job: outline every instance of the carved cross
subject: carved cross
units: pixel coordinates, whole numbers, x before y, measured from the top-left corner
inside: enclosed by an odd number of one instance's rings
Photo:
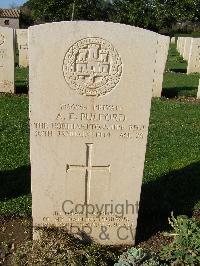
[[[70,170],[84,170],[85,172],[85,205],[89,204],[90,196],[90,187],[92,172],[95,171],[108,171],[110,174],[110,165],[100,166],[93,166],[92,163],[92,153],[93,143],[86,143],[86,165],[71,165],[67,164],[66,169],[67,174]]]

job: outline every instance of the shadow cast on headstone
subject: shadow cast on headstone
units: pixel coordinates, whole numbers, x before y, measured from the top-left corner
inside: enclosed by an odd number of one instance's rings
[[[170,98],[174,98],[180,96],[181,91],[183,93],[185,91],[191,92],[197,90],[197,87],[170,87],[168,88],[164,88],[163,87],[161,96],[163,97]],[[192,92],[191,94],[193,94]]]
[[[19,85],[16,85],[15,89],[15,93],[18,94],[28,94],[29,88],[28,89],[28,85],[25,84],[21,85],[23,84]]]
[[[20,196],[28,194],[30,194],[31,188],[30,166],[23,166],[16,169],[5,171],[0,171],[0,200],[11,199]]]
[[[138,242],[146,240],[153,235],[160,231],[165,230],[169,228],[168,221],[169,216],[170,218],[172,211],[176,215],[186,215],[191,216],[192,214],[194,205],[200,200],[200,161],[188,166],[182,169],[173,171],[159,178],[155,181],[150,182],[143,185],[141,195],[140,208],[138,220],[137,236],[136,237]]]

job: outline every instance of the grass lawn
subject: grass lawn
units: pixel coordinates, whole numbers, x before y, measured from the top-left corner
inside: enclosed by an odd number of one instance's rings
[[[28,91],[28,69],[26,68],[21,68],[17,67],[16,70],[15,82],[16,88],[16,92],[19,93],[27,93]]]
[[[144,240],[161,230],[162,232],[166,227],[167,223],[167,219],[172,211],[176,214],[191,214],[194,206],[200,199],[200,101],[183,101],[172,99],[163,98],[152,100],[152,105],[146,157],[142,190],[137,237],[138,241]],[[29,141],[28,106],[28,94],[20,94],[13,95],[0,94],[0,145],[1,149],[0,158],[0,217],[8,217],[13,216],[22,217],[31,217],[30,174]],[[200,74],[185,75],[187,65],[177,53],[174,45],[171,45],[164,78],[163,91],[163,95],[171,98],[175,96],[195,96],[197,91],[198,82]],[[28,83],[28,70],[17,68],[16,79],[17,92],[26,92]]]
[[[179,54],[176,49],[176,45],[171,43],[170,47],[166,67],[166,71],[164,75],[163,90],[162,95],[165,97],[172,98],[182,96],[191,96],[196,97],[200,77],[200,73],[196,74],[192,74],[188,75],[186,74],[187,70],[187,62],[183,60],[183,59]]]

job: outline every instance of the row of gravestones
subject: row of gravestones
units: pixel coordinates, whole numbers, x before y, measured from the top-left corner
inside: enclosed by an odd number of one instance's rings
[[[13,93],[15,92],[15,65],[16,51],[18,51],[19,65],[21,67],[27,67],[28,65],[28,37],[27,30],[18,29],[16,30],[9,28],[4,27],[0,27],[0,92]]]
[[[39,236],[38,226],[51,226],[64,227],[75,236],[91,239],[99,243],[115,245],[124,244],[134,244],[138,213],[147,139],[152,93],[152,88],[156,88],[157,78],[161,84],[170,39],[150,31],[130,26],[112,23],[79,21],[81,22],[65,22],[53,23],[29,27],[29,68],[30,138],[32,207],[34,234],[35,239]]]
[[[178,37],[177,42],[177,49],[180,54],[183,58],[184,60],[188,61],[187,72],[187,74],[194,73],[200,73],[200,38],[184,37]]]
[[[15,91],[14,81],[15,77],[15,66],[14,64],[16,47],[19,52],[19,67],[26,67],[29,65],[28,54],[28,30],[12,30],[14,29],[0,27],[0,75],[1,73],[0,80],[0,92],[14,93]],[[152,87],[153,97],[160,97],[161,95],[162,89],[163,75],[167,58],[169,46],[169,38],[161,35],[157,35],[156,54],[154,64],[149,67],[154,67],[154,81]],[[57,47],[55,51],[58,49]]]
[[[24,68],[28,67],[29,64],[28,59],[28,30],[24,29],[17,29],[16,32],[15,37],[16,35],[15,41],[16,47],[18,51],[18,61],[19,67],[24,67]]]
[[[200,38],[184,37],[179,37],[177,40],[177,49],[178,51],[187,62],[188,60],[187,73],[187,74],[194,73],[200,73]],[[199,85],[197,95],[197,99],[200,99],[200,79],[199,81]]]

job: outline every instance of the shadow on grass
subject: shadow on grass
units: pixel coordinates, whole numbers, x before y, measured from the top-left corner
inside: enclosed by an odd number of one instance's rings
[[[179,170],[173,171],[161,177],[156,180],[143,185],[141,195],[140,210],[138,220],[137,237],[137,241],[142,241],[147,239],[151,236],[159,231],[164,230],[168,228],[168,217],[170,217],[172,210],[175,215],[191,215],[194,207],[195,203],[200,200],[200,161]]]
[[[170,71],[177,73],[187,73],[187,69],[179,68],[170,68]]]
[[[16,94],[23,94],[21,93],[25,94],[28,94],[28,89],[29,91],[28,85],[24,84],[16,84],[15,90]]]
[[[0,174],[0,200],[2,200],[9,199],[28,194],[30,194],[31,188],[31,187],[30,166],[24,166],[13,170],[5,171],[1,171]]]
[[[181,96],[185,95],[183,96],[196,96],[192,94],[195,94],[190,92],[193,91],[197,90],[197,88],[195,87],[170,87],[168,88],[163,88],[162,91],[162,97],[171,98],[177,97],[181,95]],[[182,93],[185,92],[184,94]]]
[[[170,217],[172,210],[176,216],[177,215],[185,214],[191,216],[195,203],[200,200],[200,161],[188,166],[182,169],[173,171],[149,183],[143,184],[142,188],[137,232],[136,241],[139,242],[146,240],[153,235],[160,231],[166,230],[168,227],[168,217]],[[31,189],[30,180],[30,166],[24,166],[13,170],[0,172],[0,200],[9,199],[24,195],[30,194]]]

